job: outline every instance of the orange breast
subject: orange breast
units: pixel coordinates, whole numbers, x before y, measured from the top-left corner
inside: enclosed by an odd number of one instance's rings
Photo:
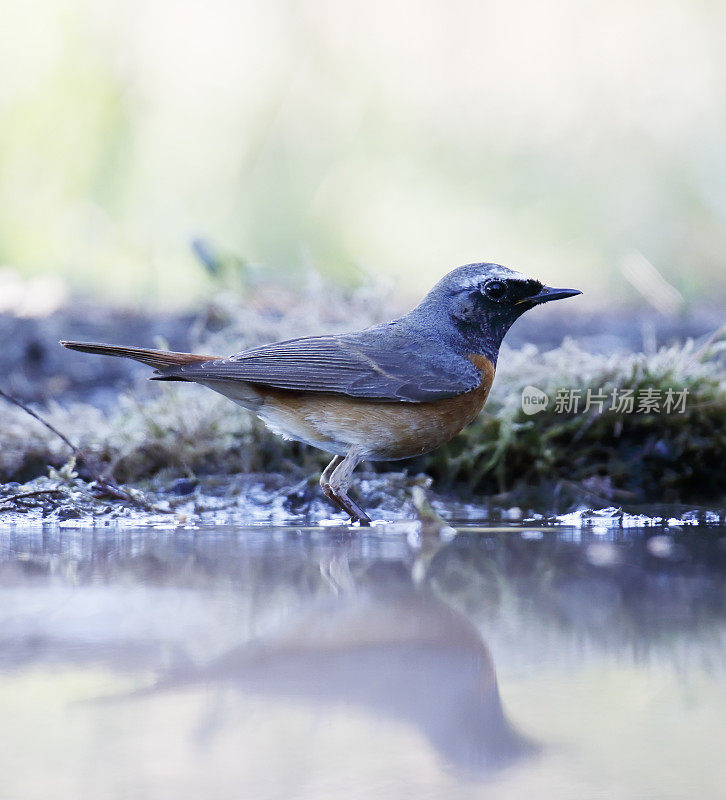
[[[264,403],[258,414],[271,429],[285,436],[306,442],[327,451],[344,455],[351,446],[359,447],[370,460],[397,460],[425,453],[448,441],[477,417],[487,398],[494,376],[494,366],[483,355],[471,355],[470,359],[480,371],[481,379],[478,387],[464,394],[447,399],[423,403],[377,402],[329,394],[300,393],[277,390],[267,391]]]

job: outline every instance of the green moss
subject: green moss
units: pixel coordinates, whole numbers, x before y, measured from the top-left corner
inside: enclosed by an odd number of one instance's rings
[[[572,341],[545,353],[533,347],[502,354],[496,386],[485,412],[453,442],[416,463],[436,479],[440,486],[464,486],[474,494],[509,491],[519,484],[535,485],[553,481],[588,482],[607,495],[630,496],[633,501],[721,499],[726,493],[726,371],[723,358],[726,345],[723,331],[700,349],[693,343],[663,349],[653,354],[632,354],[606,357],[585,352]],[[633,390],[636,397],[650,386],[664,399],[668,390],[688,390],[684,412],[656,413],[636,413],[620,413],[609,410],[613,391]],[[595,406],[584,413],[559,413],[553,400],[561,389],[579,390],[584,399],[589,390],[607,395],[602,412]],[[528,384],[544,390],[551,399],[547,409],[530,417],[521,408],[521,392]]]

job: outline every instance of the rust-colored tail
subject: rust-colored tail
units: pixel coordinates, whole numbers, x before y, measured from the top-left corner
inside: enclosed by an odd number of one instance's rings
[[[69,349],[88,353],[129,358],[138,361],[156,369],[161,370],[169,367],[216,360],[220,356],[203,355],[188,353],[181,353],[140,348],[93,343],[62,341],[59,343]]]

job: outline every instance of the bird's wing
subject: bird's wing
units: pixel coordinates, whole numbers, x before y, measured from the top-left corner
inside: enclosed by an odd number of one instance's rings
[[[474,365],[465,358],[457,356],[447,359],[437,355],[437,347],[415,348],[400,337],[388,335],[383,331],[373,329],[356,334],[301,338],[276,343],[245,351],[228,358],[159,370],[158,380],[182,379],[200,382],[221,380],[239,381],[296,391],[326,392],[380,401],[423,402],[456,396],[476,388],[480,381],[480,374]],[[427,357],[421,354],[421,349],[430,353]]]

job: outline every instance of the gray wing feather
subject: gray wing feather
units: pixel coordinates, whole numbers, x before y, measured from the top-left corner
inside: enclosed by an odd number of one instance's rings
[[[439,343],[418,340],[421,346],[412,347],[410,337],[401,336],[390,324],[349,335],[300,338],[267,345],[242,352],[229,358],[160,370],[158,378],[180,378],[194,381],[219,380],[239,381],[296,391],[326,392],[383,401],[422,402],[448,398],[467,392],[479,385],[480,373],[469,360],[460,356],[443,355]]]

